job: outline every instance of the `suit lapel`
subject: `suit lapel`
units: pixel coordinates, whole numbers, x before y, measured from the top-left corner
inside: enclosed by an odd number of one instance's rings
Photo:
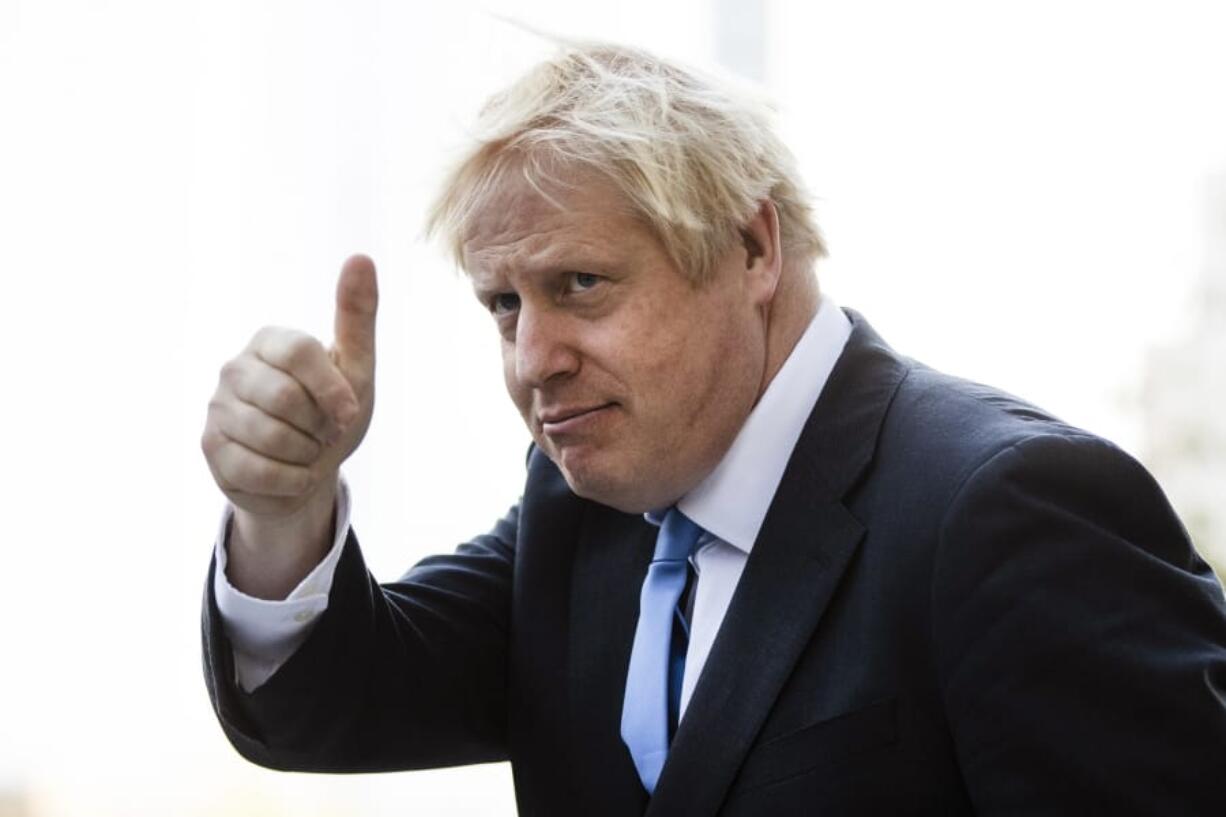
[[[770,528],[764,526],[676,736],[647,815],[715,815],[746,754],[831,599],[864,531],[838,503],[818,503],[774,514]],[[786,517],[803,517],[806,527],[788,527]],[[803,498],[787,497],[786,505]]]
[[[568,662],[571,715],[572,766],[577,778],[574,783],[584,792],[589,814],[641,816],[648,802],[629,754],[620,737],[620,723],[626,673],[637,621],[640,587],[654,551],[656,529],[639,516],[622,514],[599,505],[589,504],[573,568],[570,615],[572,623]]]
[[[835,593],[865,531],[842,501],[868,468],[886,409],[907,368],[858,315],[849,312],[854,331],[799,439],[673,743],[647,815],[714,815],[719,809],[747,753]]]

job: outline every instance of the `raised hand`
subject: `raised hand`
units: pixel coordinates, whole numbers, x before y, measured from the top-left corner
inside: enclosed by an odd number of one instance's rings
[[[214,479],[236,508],[231,544],[231,579],[255,570],[247,582],[267,597],[282,595],[283,585],[304,575],[318,560],[330,534],[338,467],[360,444],[369,425],[374,405],[375,334],[378,293],[375,267],[369,258],[357,254],[345,262],[337,285],[334,342],[328,349],[312,336],[292,329],[266,327],[258,331],[245,349],[222,367],[218,385],[210,403],[201,445]],[[254,555],[255,561],[243,566],[242,550]]]

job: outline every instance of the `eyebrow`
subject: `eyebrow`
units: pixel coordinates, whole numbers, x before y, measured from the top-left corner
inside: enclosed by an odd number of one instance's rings
[[[622,264],[605,255],[593,253],[588,247],[574,247],[536,254],[527,268],[521,265],[512,265],[516,275],[533,280],[538,280],[565,273],[584,272],[607,275],[612,273]],[[503,288],[500,284],[512,277],[504,270],[509,264],[495,264],[492,270],[488,267],[468,272],[468,276],[473,283],[474,289],[481,291],[490,291]]]

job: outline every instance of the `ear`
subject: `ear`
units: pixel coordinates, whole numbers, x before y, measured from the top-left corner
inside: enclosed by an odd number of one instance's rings
[[[780,279],[782,268],[782,256],[778,216],[774,203],[769,199],[762,199],[756,213],[741,229],[741,236],[745,253],[746,283],[755,305],[767,305],[772,300]]]

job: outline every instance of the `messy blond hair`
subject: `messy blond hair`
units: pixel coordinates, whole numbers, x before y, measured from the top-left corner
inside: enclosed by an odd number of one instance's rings
[[[807,263],[827,254],[791,153],[772,131],[770,106],[760,99],[639,50],[606,44],[565,44],[555,57],[539,65],[485,103],[477,120],[475,144],[448,175],[428,218],[427,235],[442,234],[457,262],[463,267],[463,244],[474,219],[506,172],[519,172],[541,194],[569,186],[564,178],[591,171],[610,180],[624,196],[632,212],[651,228],[678,269],[697,283],[707,280],[765,198],[777,207],[784,258]]]

